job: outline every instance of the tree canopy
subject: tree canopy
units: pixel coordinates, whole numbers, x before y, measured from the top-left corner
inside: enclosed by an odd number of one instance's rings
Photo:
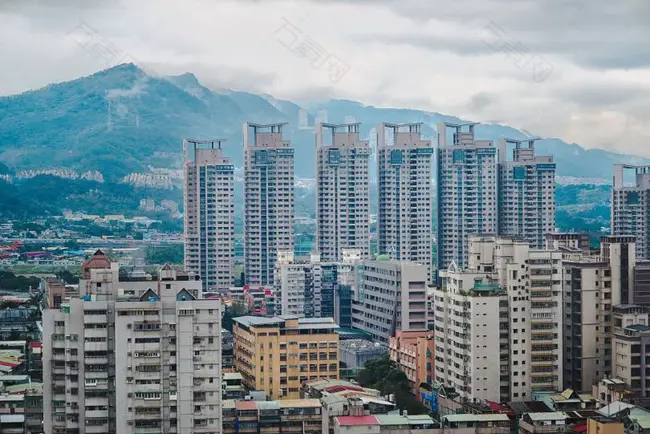
[[[380,358],[369,360],[359,372],[357,376],[357,380],[361,386],[376,389],[380,391],[382,395],[394,395],[397,407],[401,410],[406,410],[408,414],[426,414],[428,409],[413,395],[410,383],[405,373],[400,370],[395,362],[390,360],[388,355]]]

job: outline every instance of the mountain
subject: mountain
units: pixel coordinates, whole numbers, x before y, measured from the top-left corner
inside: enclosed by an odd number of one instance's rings
[[[181,168],[182,138],[227,138],[226,148],[237,167],[242,163],[241,124],[246,121],[259,123],[286,122],[285,135],[296,147],[296,176],[303,178],[314,178],[314,133],[305,127],[305,122],[312,126],[316,115],[326,111],[329,123],[342,123],[350,116],[362,123],[361,136],[369,137],[372,127],[381,122],[424,122],[423,134],[432,139],[436,136],[435,126],[439,121],[460,122],[458,118],[442,114],[408,109],[375,107],[348,100],[330,100],[303,107],[293,102],[247,92],[222,89],[208,89],[191,73],[164,78],[150,77],[133,64],[124,64],[73,81],[50,85],[40,89],[0,99],[0,171],[53,168],[73,168],[79,172],[99,170],[109,182],[116,182],[132,172],[148,172],[152,168]],[[650,164],[650,159],[620,154],[598,149],[587,150],[576,144],[568,144],[558,139],[542,139],[537,146],[540,153],[555,155],[558,175],[585,177],[609,178],[612,163]],[[528,137],[525,133],[507,126],[489,124],[476,127],[477,138],[497,140],[501,137],[520,139]]]

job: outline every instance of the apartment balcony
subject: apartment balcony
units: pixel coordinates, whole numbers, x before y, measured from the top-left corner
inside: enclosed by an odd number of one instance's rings
[[[108,322],[106,314],[88,314],[84,315],[84,324],[105,324]]]
[[[109,427],[108,423],[104,423],[106,424],[96,425],[86,425],[85,428],[85,433],[90,434],[104,434],[109,432]]]
[[[87,419],[95,419],[108,418],[108,410],[88,410],[84,412],[86,420]]]

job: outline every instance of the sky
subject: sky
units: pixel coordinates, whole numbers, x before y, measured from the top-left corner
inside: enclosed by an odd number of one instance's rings
[[[452,115],[475,121],[506,124],[545,137],[557,137],[589,147],[649,156],[650,128],[644,128],[650,116],[650,0],[295,0],[0,0],[0,95],[15,94],[56,82],[71,80],[123,62],[133,62],[152,74],[165,75],[192,72],[209,88],[227,88],[262,93],[299,102],[341,98],[376,106],[413,108]]]

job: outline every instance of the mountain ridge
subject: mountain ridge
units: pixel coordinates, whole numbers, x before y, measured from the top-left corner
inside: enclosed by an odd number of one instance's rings
[[[423,122],[423,136],[435,139],[437,122],[466,122],[456,116],[405,108],[378,107],[351,100],[335,99],[302,105],[266,94],[261,95],[240,90],[214,89],[201,83],[192,72],[168,77],[151,77],[134,64],[122,64],[75,80],[53,84],[19,94],[0,98],[0,161],[14,170],[53,168],[72,168],[80,172],[99,170],[110,179],[116,180],[134,172],[148,172],[149,166],[159,168],[180,168],[183,137],[210,138],[227,138],[226,149],[237,166],[242,164],[241,124],[246,121],[261,123],[286,122],[285,133],[296,149],[296,176],[303,178],[314,178],[314,134],[305,124],[312,126],[319,113],[327,112],[327,122],[342,123],[350,116],[361,123],[361,135],[373,141],[371,131],[379,122]],[[650,164],[650,159],[598,149],[586,149],[575,143],[567,143],[557,138],[543,138],[536,143],[537,154],[555,156],[558,175],[591,178],[608,178],[613,163]],[[493,124],[477,124],[476,129],[477,138],[497,141],[501,137],[516,139],[530,138],[527,133],[507,125]]]

